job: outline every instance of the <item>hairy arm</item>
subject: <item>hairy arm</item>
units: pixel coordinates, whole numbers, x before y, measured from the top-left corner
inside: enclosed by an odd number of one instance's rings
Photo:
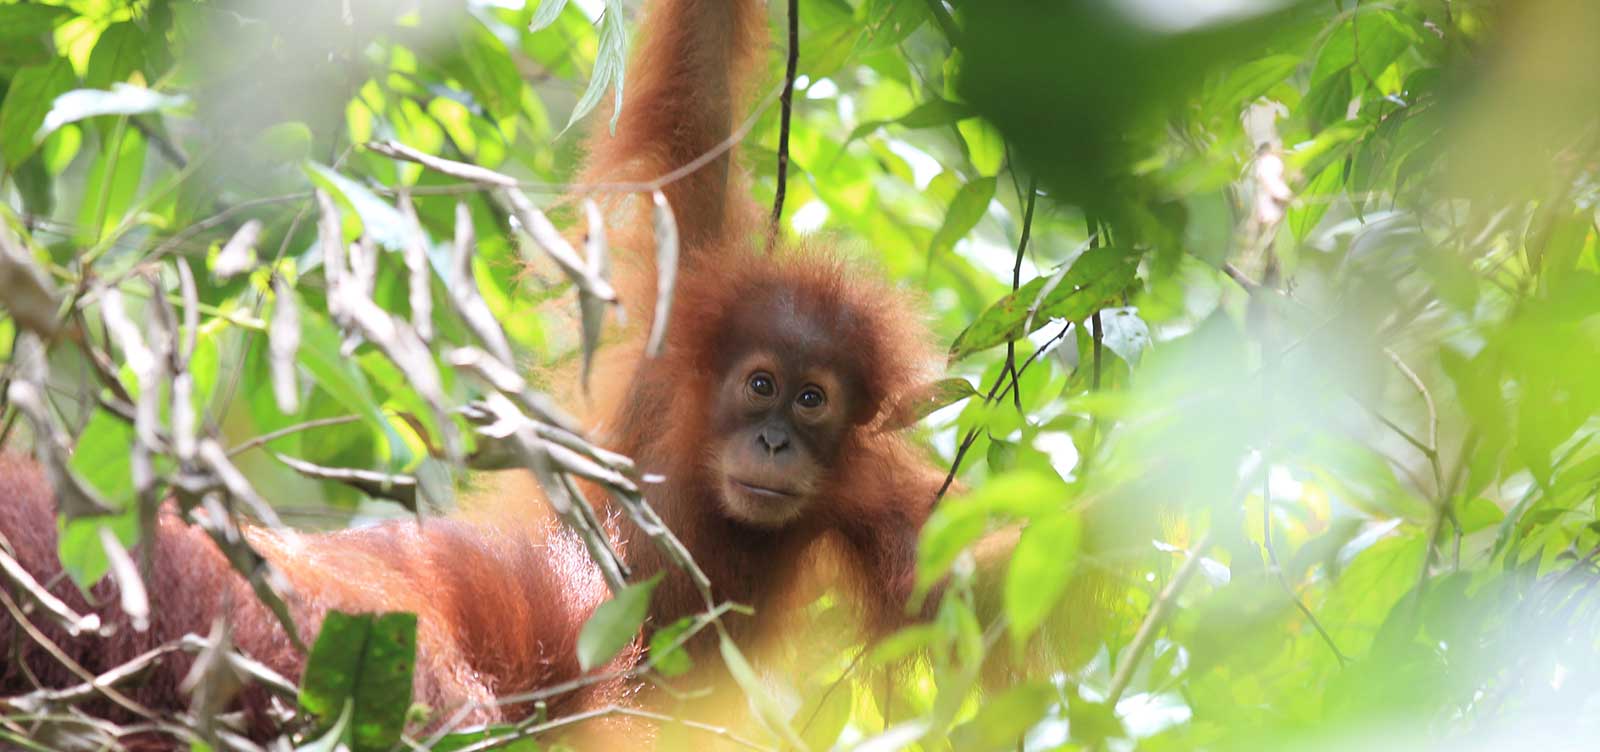
[[[639,27],[644,30],[626,71],[623,108],[613,135],[598,118],[589,141],[589,160],[582,182],[651,181],[684,166],[722,146],[731,135],[739,103],[744,101],[750,73],[756,70],[766,34],[764,6],[755,0],[656,0],[649,4]],[[730,206],[731,149],[684,177],[663,189],[676,215],[684,248],[690,252],[724,236],[741,206]]]

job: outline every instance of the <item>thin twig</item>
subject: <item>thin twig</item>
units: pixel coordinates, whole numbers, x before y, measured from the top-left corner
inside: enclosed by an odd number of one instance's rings
[[[464,747],[459,748],[458,752],[480,752],[506,746],[517,740],[528,738],[610,715],[619,715],[637,717],[664,723],[672,723],[707,733],[746,748],[757,750],[775,750],[776,748],[762,745],[738,735],[727,728],[616,704],[612,704],[520,728],[500,736],[492,737]]]
[[[0,588],[0,601],[10,613],[12,620],[61,665],[80,679],[93,685],[99,694],[137,716],[152,720],[160,718],[154,711],[111,686],[99,683],[98,678],[76,661],[29,620],[26,615],[5,588]]]
[[[1030,236],[1037,193],[1037,176],[1031,176],[1024,211],[1023,223],[1013,265],[1012,294],[1016,293],[1020,286],[1020,273]],[[1020,377],[1016,370],[1015,353],[1015,339],[1007,341],[1006,359],[1002,374],[1009,374],[1012,381],[1012,396],[1015,407],[1020,415],[1023,411],[1020,392],[1020,386],[1017,382]]]
[[[788,18],[788,46],[784,84],[780,98],[781,104],[780,129],[777,156],[776,191],[769,230],[768,247],[772,246],[781,233],[781,222],[785,198],[789,158],[789,148],[793,93],[797,69],[799,49],[798,26],[798,0],[788,0],[787,6]]]
[[[641,182],[549,183],[526,182],[471,164],[432,156],[394,141],[368,143],[366,148],[392,158],[415,162],[446,175],[468,181],[472,185],[416,187],[410,190],[412,195],[449,194],[480,191],[484,185],[503,187],[513,186],[536,193],[564,193],[580,195],[590,193],[646,193],[659,190],[689,175],[727,153],[744,139],[781,93],[781,85],[773,88],[750,116],[728,138],[695,159],[652,180]]]
[[[1177,597],[1197,571],[1206,551],[1211,546],[1212,534],[1208,532],[1190,552],[1190,557],[1159,594],[1126,651],[1126,656],[1117,668],[1107,694],[1106,705],[1114,707],[1128,686],[1144,654],[1153,641],[1156,632],[1172,609]]]
[[[943,498],[953,483],[966,453],[975,440],[977,429],[973,427],[965,434],[944,480],[935,497],[935,502]],[[1018,379],[1036,360],[1041,355],[1070,331],[1073,323],[1068,322],[1058,333],[1037,348],[1015,371]],[[1004,399],[1017,382],[1013,380],[1005,380],[1004,371],[984,399],[988,402],[998,399]]]
[[[230,458],[247,451],[264,445],[279,438],[315,428],[341,425],[364,420],[366,416],[356,415],[346,415],[315,419],[292,425],[258,436],[233,447],[227,450],[226,454]]]
[[[461,725],[471,713],[483,707],[502,707],[534,703],[563,695],[596,684],[640,676],[654,669],[658,658],[683,648],[693,638],[729,611],[737,611],[741,608],[731,603],[723,603],[698,616],[688,629],[658,652],[653,649],[645,661],[626,669],[587,675],[532,691],[496,697],[486,703],[473,702],[464,704],[424,742],[424,748],[431,748]]]

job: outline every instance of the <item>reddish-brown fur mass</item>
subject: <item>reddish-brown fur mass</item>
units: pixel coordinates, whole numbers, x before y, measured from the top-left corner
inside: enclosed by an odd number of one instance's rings
[[[635,457],[641,471],[665,477],[645,494],[709,575],[717,598],[754,605],[756,617],[737,617],[731,626],[741,638],[768,633],[804,564],[829,551],[873,634],[903,623],[914,574],[915,541],[943,476],[894,430],[891,409],[927,378],[933,363],[923,328],[902,294],[824,249],[783,247],[767,250],[763,209],[754,205],[728,155],[666,187],[684,244],[666,352],[647,360],[641,336],[652,315],[656,281],[648,197],[603,194],[612,245],[635,252],[620,259],[617,284],[627,307],[628,337],[603,353],[590,398],[571,390],[601,444]],[[419,616],[418,699],[440,709],[480,702],[470,719],[489,722],[528,710],[487,705],[492,698],[576,677],[575,634],[607,591],[581,544],[550,519],[530,478],[516,475],[491,481],[489,489],[455,517],[317,534],[255,530],[251,540],[294,584],[292,607],[306,641],[314,636],[325,611],[415,611]],[[729,347],[776,346],[798,336],[826,353],[859,393],[844,442],[815,505],[799,520],[777,530],[750,527],[725,515],[708,462],[710,390]],[[651,0],[627,79],[627,98],[614,136],[598,127],[582,179],[586,183],[653,180],[725,144],[765,47],[765,11],[756,0]],[[95,609],[59,577],[52,504],[43,476],[28,462],[7,459],[0,467],[0,528],[23,563],[76,608],[98,611],[121,627],[108,641],[75,640],[48,626],[44,632],[93,672],[188,632],[206,633],[218,613],[232,619],[239,648],[295,679],[304,659],[201,532],[166,513],[154,542],[155,623],[145,633],[128,629],[108,581],[95,587]],[[637,579],[667,572],[652,604],[651,625],[663,625],[704,607],[699,593],[624,516],[612,515],[615,537]],[[0,662],[0,695],[31,688],[22,666],[49,685],[77,681],[0,613],[0,648],[22,660]],[[190,659],[179,657],[130,694],[156,707],[183,706],[177,685]],[[630,685],[612,680],[552,702],[552,715],[625,701]],[[628,666],[642,655],[636,647],[617,659],[611,669]],[[765,319],[774,309],[814,330]]]

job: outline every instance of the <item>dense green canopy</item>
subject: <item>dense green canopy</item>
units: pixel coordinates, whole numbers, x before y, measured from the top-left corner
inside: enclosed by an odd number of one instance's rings
[[[735,650],[725,657],[761,712],[737,732],[761,747],[973,749],[1530,749],[1600,738],[1600,569],[1600,213],[1600,5],[1588,0],[1077,0],[801,0],[792,133],[779,141],[785,8],[773,6],[774,47],[740,151],[759,201],[774,200],[779,149],[789,156],[782,231],[832,240],[922,295],[950,370],[915,432],[961,482],[924,531],[919,557],[925,582],[955,572],[936,619],[870,646],[832,637],[834,594],[808,606],[803,670],[754,673]],[[508,174],[562,229],[583,223],[582,211],[556,201],[576,167],[580,131],[604,127],[636,20],[623,0],[0,2],[0,344],[7,383],[42,387],[43,411],[12,388],[3,414],[7,441],[58,449],[76,489],[62,492],[62,558],[76,582],[138,576],[123,548],[139,540],[141,514],[180,481],[173,446],[143,433],[150,426],[214,438],[273,507],[239,508],[312,528],[450,507],[468,466],[493,465],[461,407],[491,391],[452,350],[470,344],[538,373],[584,355],[586,273],[566,274],[523,237],[500,194],[369,147],[386,141]],[[387,750],[405,729],[408,684],[394,676],[415,641],[405,617],[329,619],[300,694],[313,737]],[[330,302],[314,189],[342,209],[344,237],[371,240],[371,300],[426,335],[412,340],[353,337]],[[642,620],[648,584],[601,610],[581,647],[602,663]],[[1004,524],[1022,529],[1003,578],[974,585],[964,549]],[[1048,650],[1009,657],[1033,672],[980,672],[983,655],[1035,634]],[[681,626],[658,634],[657,675],[682,674]],[[0,746],[21,745],[38,719],[0,704]],[[455,301],[466,271],[505,341]],[[459,202],[477,230],[474,255],[452,257]],[[662,742],[704,747],[706,730],[666,724]],[[104,731],[64,722],[58,732],[92,739]]]

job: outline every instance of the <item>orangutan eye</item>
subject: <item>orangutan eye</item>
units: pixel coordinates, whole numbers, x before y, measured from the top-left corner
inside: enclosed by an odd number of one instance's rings
[[[762,397],[772,397],[776,392],[776,386],[771,376],[763,372],[759,372],[752,375],[749,380],[748,385],[749,389],[755,394]]]
[[[799,394],[796,399],[796,403],[803,408],[814,409],[823,406],[826,402],[825,396],[821,390],[815,387],[808,387]]]

